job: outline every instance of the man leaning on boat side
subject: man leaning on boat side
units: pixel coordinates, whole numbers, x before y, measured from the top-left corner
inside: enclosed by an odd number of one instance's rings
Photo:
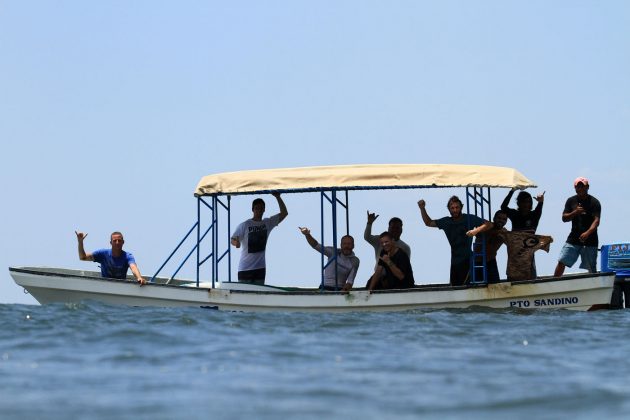
[[[376,261],[378,262],[381,254],[382,248],[379,235],[372,235],[372,227],[374,222],[379,216],[374,213],[370,213],[368,209],[367,214],[367,221],[364,233],[364,239],[374,248]],[[406,253],[409,258],[411,257],[409,245],[400,239],[403,231],[403,223],[401,219],[397,217],[394,217],[389,220],[388,227],[388,231],[392,236],[392,238],[398,248],[402,249]]]
[[[100,263],[101,275],[107,278],[126,279],[128,269],[130,269],[140,285],[146,284],[146,280],[142,276],[139,270],[132,254],[123,250],[124,240],[123,236],[121,232],[113,232],[110,236],[111,249],[101,249],[97,250],[92,253],[86,253],[84,247],[84,240],[87,236],[86,233],[75,231],[78,242],[78,251],[80,260],[85,261],[92,261]]]
[[[443,230],[449,242],[451,248],[450,285],[464,285],[470,276],[470,265],[472,237],[477,235],[492,228],[493,224],[474,215],[462,213],[463,204],[457,196],[452,196],[447,203],[447,209],[451,215],[435,220],[431,219],[427,213],[425,200],[419,200],[418,205],[420,209],[422,218],[426,226],[437,228]],[[468,226],[475,228],[468,230]]]
[[[253,217],[238,225],[231,238],[231,244],[237,248],[242,247],[238,270],[238,281],[240,282],[260,285],[264,285],[266,274],[266,268],[265,253],[268,237],[272,229],[285,219],[288,214],[286,206],[279,193],[271,193],[277,200],[280,211],[279,213],[269,218],[262,218],[265,211],[265,202],[260,198],[253,200],[252,205]]]
[[[596,272],[598,240],[597,230],[600,223],[601,207],[599,200],[588,194],[589,186],[589,180],[583,177],[579,177],[574,180],[575,195],[567,199],[562,216],[562,222],[572,222],[571,231],[560,253],[560,257],[553,276],[559,277],[563,274],[566,266],[571,267],[580,255],[581,260],[580,268],[585,269],[592,273]]]
[[[324,271],[324,283],[321,287],[323,290],[334,291],[341,289],[341,291],[348,291],[352,289],[355,277],[359,267],[360,262],[358,257],[356,257],[353,251],[354,247],[354,238],[349,235],[345,235],[341,238],[340,247],[337,251],[337,264],[330,261],[334,254],[334,248],[329,246],[323,247],[319,244],[311,234],[309,229],[305,227],[299,227],[300,231],[305,237],[310,246],[317,251],[322,253],[328,257],[328,263]]]

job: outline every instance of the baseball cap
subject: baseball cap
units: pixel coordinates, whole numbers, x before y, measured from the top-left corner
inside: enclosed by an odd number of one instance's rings
[[[589,186],[589,182],[587,178],[583,177],[579,177],[574,180],[574,187],[578,185],[580,183],[584,184],[585,186]]]

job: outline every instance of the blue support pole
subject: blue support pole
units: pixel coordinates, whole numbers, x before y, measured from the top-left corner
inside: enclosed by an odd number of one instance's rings
[[[199,287],[199,280],[200,256],[200,230],[201,218],[200,214],[201,206],[201,197],[198,197],[197,202],[197,230],[196,253],[196,286]]]
[[[339,290],[338,277],[338,257],[337,234],[338,236],[337,227],[337,203],[338,203],[336,190],[332,190],[332,228],[333,236],[332,240],[333,248],[333,257],[335,265],[335,288]]]
[[[228,258],[228,282],[231,282],[231,226],[231,196],[228,196],[227,199],[228,202],[227,207],[227,221],[228,225],[227,234]]]
[[[320,219],[321,233],[320,244],[322,248],[320,255],[321,265],[320,263],[321,280],[320,284],[323,291],[324,281],[324,268],[325,270],[324,262],[324,255],[323,251],[324,241],[325,236],[324,233],[325,228],[324,215],[324,202],[325,192],[321,190],[320,197]]]

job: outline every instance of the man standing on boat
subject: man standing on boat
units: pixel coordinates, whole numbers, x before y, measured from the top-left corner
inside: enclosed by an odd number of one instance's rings
[[[431,219],[427,213],[426,208],[426,202],[422,199],[417,202],[420,209],[422,218],[426,226],[438,228],[444,231],[451,247],[450,285],[464,285],[470,276],[470,266],[472,237],[492,228],[493,224],[474,215],[462,213],[463,204],[457,196],[452,196],[448,201],[447,205],[450,215],[436,220]]]
[[[125,279],[129,268],[140,285],[146,284],[146,280],[142,276],[136,264],[135,259],[131,253],[123,250],[124,240],[121,232],[113,232],[110,237],[111,249],[100,249],[91,253],[86,253],[84,247],[84,240],[88,235],[82,232],[75,231],[78,242],[78,250],[80,261],[92,261],[100,263],[101,275],[106,278]]]
[[[382,248],[379,235],[372,235],[372,226],[374,222],[379,216],[374,213],[370,213],[368,209],[367,214],[367,222],[364,233],[364,238],[368,243],[374,247],[376,261],[378,262],[381,254]],[[403,223],[401,219],[397,217],[394,217],[390,219],[388,226],[388,231],[391,235],[395,245],[406,253],[410,259],[410,246],[400,239],[403,229]]]
[[[334,254],[334,248],[329,246],[323,248],[312,236],[309,229],[305,227],[299,227],[300,231],[305,237],[307,241],[312,248],[328,257],[328,262],[324,271],[324,283],[322,287],[325,290],[334,291],[338,290],[347,291],[351,290],[360,262],[358,257],[356,257],[353,251],[354,247],[354,238],[349,235],[345,235],[341,238],[340,249],[337,249],[336,255],[337,261],[330,261]]]
[[[260,198],[255,199],[252,204],[253,217],[240,224],[236,229],[231,238],[231,244],[237,248],[242,248],[238,270],[238,281],[253,284],[264,285],[266,274],[265,252],[268,237],[272,229],[285,219],[288,214],[286,206],[279,193],[271,193],[277,200],[280,212],[272,217],[263,219],[263,215],[265,211],[265,202]]]
[[[589,180],[583,177],[579,177],[574,180],[575,195],[569,198],[566,202],[562,217],[563,222],[572,221],[572,228],[566,242],[561,251],[558,263],[553,276],[559,277],[563,274],[566,266],[571,267],[577,260],[579,255],[581,259],[580,267],[592,273],[596,272],[598,237],[597,230],[600,223],[601,207],[600,202],[594,197],[588,194],[589,186]]]

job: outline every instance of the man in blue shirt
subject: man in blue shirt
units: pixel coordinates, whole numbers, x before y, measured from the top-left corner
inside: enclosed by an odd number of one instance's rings
[[[84,247],[84,240],[87,234],[75,231],[77,237],[79,257],[81,261],[94,261],[100,263],[102,277],[120,279],[126,279],[127,271],[130,268],[137,281],[141,285],[146,284],[145,280],[142,276],[131,253],[122,250],[124,242],[122,232],[112,232],[110,239],[111,249],[101,249],[97,250],[92,253],[86,253]]]

